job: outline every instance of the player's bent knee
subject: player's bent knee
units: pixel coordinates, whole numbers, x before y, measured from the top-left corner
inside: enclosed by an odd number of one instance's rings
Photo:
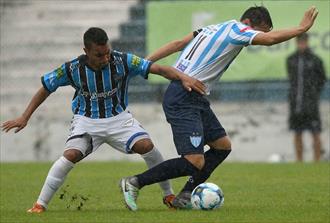
[[[66,149],[68,150],[64,151],[63,156],[68,160],[74,163],[76,163],[83,159],[83,155],[82,152],[76,149]]]
[[[141,139],[139,140],[133,145],[132,150],[136,153],[140,154],[144,154],[151,151],[154,147],[154,145],[150,139],[146,138],[145,139]]]
[[[218,139],[212,142],[207,143],[210,147],[215,149],[222,150],[229,150],[233,149],[231,147],[231,142],[229,137],[228,136],[224,136],[224,137]]]
[[[230,142],[229,137],[227,141],[226,139],[221,145],[220,149],[225,150],[231,150],[232,149],[231,146],[231,140]]]
[[[193,154],[189,155],[185,155],[184,158],[186,159],[197,168],[200,170],[204,167],[205,162],[204,155],[202,154]]]

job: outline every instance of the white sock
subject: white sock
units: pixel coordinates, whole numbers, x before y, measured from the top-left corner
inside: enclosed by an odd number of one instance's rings
[[[155,166],[164,161],[164,160],[160,152],[154,147],[152,150],[144,154],[141,154],[142,157],[145,161],[149,169]],[[174,194],[171,184],[169,180],[167,180],[165,181],[159,182],[159,184],[162,190],[163,190],[164,196],[171,195],[169,194]]]
[[[63,156],[62,156],[53,164],[48,173],[48,175],[45,181],[37,201],[37,203],[42,205],[43,207],[47,208],[47,206],[49,202],[58,189],[63,183],[67,174],[68,174],[70,170],[74,167],[74,163],[68,160]]]

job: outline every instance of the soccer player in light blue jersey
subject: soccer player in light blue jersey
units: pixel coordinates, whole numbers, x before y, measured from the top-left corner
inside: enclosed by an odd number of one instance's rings
[[[187,92],[179,81],[172,81],[169,86],[164,96],[163,107],[166,117],[172,128],[174,141],[178,154],[182,157],[168,160],[140,174],[121,179],[121,187],[129,190],[122,189],[127,206],[132,210],[137,210],[136,199],[138,190],[147,185],[169,179],[185,176],[191,176],[172,204],[177,208],[186,208],[190,206],[191,191],[198,185],[206,181],[218,165],[225,160],[231,151],[231,142],[225,130],[213,112],[206,97],[196,92]],[[239,21],[233,20],[205,27],[189,34],[181,40],[173,41],[162,47],[148,57],[152,61],[156,61],[178,51],[182,51],[174,66],[178,70],[198,79],[206,85],[208,95],[214,86],[232,62],[244,47],[250,45],[271,45],[283,42],[309,30],[317,16],[318,12],[314,7],[306,11],[300,23],[297,27],[275,31],[271,31],[273,27],[271,18],[267,9],[262,6],[255,6],[246,10]],[[204,145],[208,145],[210,149],[204,153]]]
[[[48,96],[62,86],[70,86],[74,88],[75,92],[72,102],[73,117],[69,136],[66,142],[64,153],[51,167],[36,203],[28,212],[39,213],[45,211],[52,197],[64,181],[67,175],[76,163],[98,149],[101,144],[106,143],[115,149],[126,154],[136,153],[140,154],[150,168],[162,162],[163,158],[152,142],[148,133],[127,109],[128,101],[127,91],[130,78],[141,76],[147,80],[149,73],[158,74],[171,80],[180,80],[187,91],[196,91],[204,94],[204,83],[186,75],[170,66],[163,66],[155,64],[150,61],[131,54],[111,50],[106,32],[100,28],[93,27],[84,32],[84,54],[68,62],[51,72],[44,75],[41,79],[42,85],[35,95],[22,115],[15,119],[3,123],[2,130],[6,132],[16,127],[15,133],[23,129],[27,124],[32,114]],[[159,183],[164,195],[163,201],[165,205],[169,206],[174,197],[170,182],[167,180]]]

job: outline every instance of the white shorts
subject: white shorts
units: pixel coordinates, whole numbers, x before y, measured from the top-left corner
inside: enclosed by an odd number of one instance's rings
[[[78,115],[74,115],[71,124],[70,134],[65,145],[65,149],[77,149],[81,151],[84,156],[86,156],[91,153],[97,150],[100,145],[106,143],[115,149],[121,152],[126,153],[132,153],[132,147],[138,140],[151,137],[149,135],[137,120],[133,118],[132,114],[128,111],[124,111],[116,116],[110,118],[96,119],[92,119],[84,116]]]

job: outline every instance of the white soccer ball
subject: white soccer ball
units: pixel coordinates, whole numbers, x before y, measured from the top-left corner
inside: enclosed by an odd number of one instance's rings
[[[203,183],[199,185],[198,185],[193,191],[191,195],[191,201],[193,209],[206,210],[212,210],[218,208],[222,206],[224,202],[224,195],[221,189],[216,184],[212,183]]]

